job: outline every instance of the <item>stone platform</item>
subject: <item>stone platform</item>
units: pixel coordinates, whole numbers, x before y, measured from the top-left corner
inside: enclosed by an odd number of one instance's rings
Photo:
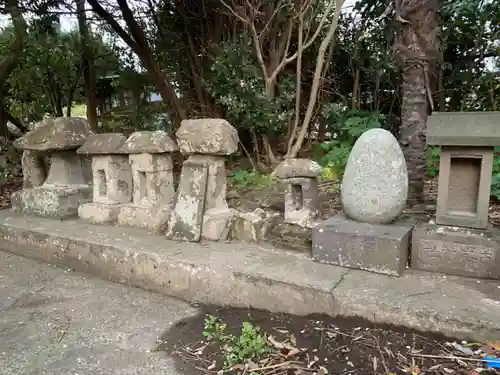
[[[191,243],[168,241],[162,236],[155,236],[143,229],[97,226],[78,220],[54,220],[32,217],[8,211],[0,211],[0,249],[17,254],[100,276],[106,279],[192,301],[244,307],[251,307],[303,315],[314,313],[324,313],[330,315],[360,316],[373,321],[408,326],[423,330],[440,331],[461,338],[470,338],[478,341],[496,339],[500,336],[500,286],[498,282],[462,278],[406,269],[401,278],[316,263],[307,255],[270,248],[257,244],[203,242]]]
[[[493,228],[483,230],[446,226],[434,224],[419,224],[413,232],[411,268],[434,272],[440,272],[452,275],[500,280],[500,230]]]
[[[322,222],[312,229],[312,256],[314,260],[321,263],[353,268],[395,276],[401,275],[406,268],[408,256],[409,243],[414,222],[404,221],[386,225],[377,225],[358,222],[349,219],[342,213]]]

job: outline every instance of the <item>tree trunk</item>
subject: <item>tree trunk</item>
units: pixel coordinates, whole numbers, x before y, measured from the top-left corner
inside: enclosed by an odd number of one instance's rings
[[[407,164],[409,176],[409,184],[410,188],[408,202],[412,206],[424,202],[424,182],[427,170],[426,159],[426,124],[428,113],[428,103],[427,92],[424,75],[424,69],[420,64],[416,64],[406,68],[402,77],[402,94],[401,113],[400,140]]]
[[[77,0],[77,10],[80,38],[81,38],[82,52],[82,62],[84,82],[84,87],[86,102],[86,111],[87,119],[92,129],[96,131],[98,127],[97,108],[97,98],[96,77],[92,52],[89,43],[89,33],[85,9],[85,0]]]
[[[437,63],[439,56],[439,23],[438,12],[440,4],[440,0],[430,0],[423,2],[404,2],[396,11],[402,30],[402,39],[396,42],[396,48],[402,69],[400,142],[407,162],[409,179],[409,188],[408,205],[414,206],[424,203],[424,185],[427,174],[426,141],[426,123],[429,112],[429,106],[433,107],[432,98],[431,77],[436,81]]]
[[[186,117],[185,111],[172,83],[172,79],[162,71],[155,58],[142,29],[135,19],[132,11],[128,5],[127,0],[116,0],[121,11],[130,34],[125,31],[109,12],[102,7],[98,0],[87,0],[94,12],[110,25],[113,29],[134,52],[141,61],[149,76],[152,83],[154,84],[165,103],[169,104],[169,110],[171,119],[174,123],[178,123]]]
[[[5,84],[8,78],[17,65],[19,56],[23,51],[24,43],[26,35],[26,24],[19,6],[18,0],[7,0],[5,9],[10,16],[14,27],[15,39],[11,54],[1,58],[0,63],[0,127],[7,129],[7,121],[9,121],[9,115],[5,108],[6,102],[5,104],[4,90]]]

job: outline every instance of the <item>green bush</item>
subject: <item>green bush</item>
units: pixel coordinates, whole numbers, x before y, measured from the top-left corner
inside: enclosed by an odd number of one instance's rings
[[[267,344],[266,339],[260,328],[249,322],[243,322],[240,334],[236,336],[226,333],[227,324],[223,322],[213,315],[206,315],[203,334],[208,343],[215,343],[219,345],[224,354],[224,371],[230,372],[233,366],[240,364],[244,364],[250,361],[257,361],[265,354],[273,351]]]
[[[320,144],[317,151],[319,162],[324,168],[322,178],[326,180],[331,180],[338,179],[342,176],[351,150],[356,140],[367,130],[381,127],[384,120],[385,116],[377,112],[373,112],[356,110],[345,110],[339,109],[339,105],[333,103],[324,106],[322,113],[325,119],[331,124],[327,130],[336,137],[334,139]]]

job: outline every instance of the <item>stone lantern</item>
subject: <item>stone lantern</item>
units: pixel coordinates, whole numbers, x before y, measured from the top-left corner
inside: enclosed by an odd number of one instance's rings
[[[93,198],[92,202],[81,205],[78,211],[80,218],[98,224],[109,223],[116,223],[121,205],[131,201],[132,193],[132,175],[127,154],[122,154],[120,150],[126,140],[125,135],[118,133],[104,133],[90,136],[83,146],[77,150],[78,154],[92,156],[93,193]]]
[[[284,217],[286,222],[304,227],[310,227],[317,214],[318,208],[318,183],[317,178],[322,172],[322,167],[314,161],[306,159],[287,159],[280,163],[273,172],[274,175],[287,185],[287,191],[285,195],[285,208]]]
[[[60,118],[44,120],[44,123],[15,141],[14,146],[21,149],[39,152],[49,155],[50,165],[48,174],[41,185],[30,188],[24,187],[22,191],[15,193],[12,198],[13,209],[34,215],[55,218],[64,218],[77,215],[79,205],[92,200],[92,190],[85,170],[87,161],[75,152],[86,140],[93,133],[86,119],[77,117],[62,117]],[[41,181],[39,177],[45,175],[41,170],[37,179]],[[37,173],[36,169],[30,173]],[[41,164],[36,168],[42,168]]]
[[[497,241],[499,233],[488,224],[488,215],[494,153],[494,146],[500,146],[500,112],[454,112],[450,113],[435,113],[429,117],[427,127],[427,144],[441,147],[436,218],[435,222],[418,226],[414,229],[411,263],[411,267],[432,271],[471,277],[500,278],[500,247]]]
[[[195,120],[184,120],[176,134],[177,140],[181,153],[189,156],[183,164],[175,206],[168,220],[166,235],[168,239],[196,242],[202,237],[209,240],[222,240],[227,238],[234,215],[234,211],[228,208],[226,197],[227,187],[225,163],[225,157],[237,151],[239,140],[237,130],[224,119],[197,119]]]
[[[165,131],[139,131],[134,133],[129,137],[121,148],[121,152],[128,154],[128,160],[130,165],[133,185],[132,196],[132,201],[121,206],[117,224],[128,226],[155,229],[159,218],[170,213],[175,197],[173,173],[172,153],[178,150],[178,146],[168,135]]]

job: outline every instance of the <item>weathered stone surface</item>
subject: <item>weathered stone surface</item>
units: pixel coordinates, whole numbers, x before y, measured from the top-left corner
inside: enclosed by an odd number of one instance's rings
[[[273,218],[279,213],[269,213],[257,207],[253,212],[248,212],[238,213],[235,218],[231,231],[231,238],[241,241],[248,242],[258,242],[267,239],[268,232],[272,227]]]
[[[129,161],[132,166],[132,168],[143,172],[150,172],[169,171],[173,171],[172,157],[168,154],[154,154],[144,153],[142,154],[135,154],[129,155]]]
[[[139,205],[127,204],[120,206],[120,210],[118,214],[118,225],[140,228],[154,229],[157,221],[157,216],[159,208],[154,206],[150,207],[141,206]]]
[[[225,158],[220,156],[194,154],[196,155],[190,155],[187,160],[188,163],[199,164],[207,166],[208,171],[207,185],[205,203],[205,210],[216,209],[227,209],[228,205],[226,200],[227,192],[227,182],[225,164]]]
[[[164,153],[169,153],[177,151],[179,147],[165,131],[159,130],[155,131],[142,131],[134,132],[126,141],[122,148],[122,152],[132,154],[151,153],[149,154]]]
[[[353,221],[347,218],[341,213],[313,227],[312,242],[312,254],[313,260],[322,263],[365,270],[377,273],[399,276],[404,272],[407,263],[409,242],[414,223],[410,222],[395,223],[391,225],[375,225]]]
[[[132,173],[128,158],[128,155],[109,155],[94,155],[92,159],[93,181],[93,202],[111,205],[114,204],[124,204],[132,201]]]
[[[62,117],[53,119],[46,119],[41,126],[35,126],[35,129],[27,133],[22,137],[13,142],[15,147],[27,150],[45,151],[56,150],[65,150],[76,149],[83,145],[88,137],[93,134],[90,125],[86,119],[78,117]]]
[[[82,164],[82,160],[72,149],[67,151],[57,151],[53,152],[50,158],[51,162],[50,170],[44,185],[87,185],[87,181],[84,174]]]
[[[195,153],[217,155],[230,155],[238,150],[239,137],[236,129],[225,120],[221,119],[194,119],[192,120],[183,120],[179,129],[176,134],[177,141],[179,145],[180,151],[184,154],[191,154]]]
[[[312,160],[306,159],[296,158],[298,159],[287,159],[280,163],[276,168],[273,173],[277,178],[283,179],[299,177],[309,177],[314,178],[322,174],[322,168],[319,164]]]
[[[170,239],[179,241],[198,242],[201,236],[205,197],[207,184],[208,168],[206,165],[196,164],[192,164],[185,162],[183,166],[181,178],[178,189],[178,193],[176,203],[169,222],[166,236]]]
[[[16,211],[21,211],[29,215],[33,215],[58,219],[62,219],[76,216],[78,213],[78,207],[82,204],[92,201],[92,192],[90,187],[82,186],[59,186],[56,188],[46,185],[37,188],[24,190],[16,193],[12,202],[12,208]]]
[[[486,230],[480,230],[445,226],[433,224],[422,224],[414,228],[412,240],[411,267],[417,269],[428,271],[468,277],[500,279],[500,230],[491,227]]]
[[[89,136],[85,142],[77,151],[78,154],[95,155],[104,155],[121,153],[120,149],[126,141],[126,137],[120,133],[102,133],[100,134],[94,134]]]
[[[489,216],[491,184],[494,159],[494,147],[442,146],[440,157],[438,191],[436,217],[436,224],[448,226],[457,226],[481,229],[487,229]]]
[[[428,117],[426,139],[428,145],[451,146],[477,146],[481,147],[486,146],[500,146],[500,136],[498,132],[498,124],[500,121],[500,111],[490,111],[486,112],[434,112]]]
[[[298,225],[304,227],[311,227],[317,214],[318,204],[318,187],[316,178],[301,177],[303,178],[296,177],[294,178],[288,178],[283,180],[283,183],[289,184],[285,197],[285,210],[284,214],[286,222]]]
[[[311,253],[312,239],[312,228],[304,227],[298,225],[285,222],[284,216],[279,215],[274,218],[269,232],[267,236],[267,241],[279,248],[283,248],[307,253]]]
[[[120,209],[120,205],[111,205],[107,204],[90,202],[83,204],[78,207],[78,215],[81,219],[85,220],[94,224],[113,224],[117,222]]]
[[[232,209],[215,209],[217,208],[208,210],[204,213],[202,229],[202,238],[207,240],[216,241],[222,241],[227,240],[236,214],[236,210]]]
[[[408,192],[408,177],[405,159],[402,151],[397,141],[391,133],[382,129],[372,129],[365,132],[356,142],[350,154],[346,167],[341,187],[341,198],[344,211],[348,217],[356,221],[374,224],[387,224],[396,219],[405,206]]]
[[[39,152],[30,150],[25,150],[22,155],[21,161],[23,173],[23,189],[28,189],[41,186],[45,181],[47,174],[48,170],[42,156]]]
[[[137,205],[150,206],[155,206],[167,204],[171,204],[175,197],[173,174],[173,168],[171,156],[167,154],[135,154],[128,157],[131,165],[134,188],[133,195],[133,203]]]

